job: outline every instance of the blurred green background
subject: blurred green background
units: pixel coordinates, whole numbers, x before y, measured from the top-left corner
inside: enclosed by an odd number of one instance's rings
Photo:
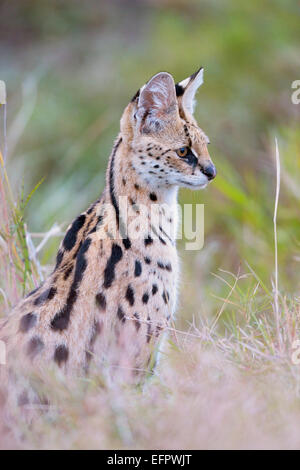
[[[16,2],[2,0],[0,7],[0,78],[6,82],[8,91],[8,169],[16,191],[20,193],[23,181],[27,194],[43,176],[45,180],[27,207],[27,221],[30,232],[47,231],[55,221],[65,228],[72,219],[100,194],[103,188],[106,165],[113,141],[118,132],[121,113],[138,88],[154,74],[162,70],[172,73],[176,81],[184,79],[202,65],[205,70],[205,81],[198,94],[197,120],[211,141],[209,150],[218,170],[218,178],[203,192],[180,191],[180,202],[205,203],[205,246],[200,252],[185,252],[183,242],[179,244],[183,262],[182,293],[180,307],[181,326],[195,314],[209,315],[217,310],[220,302],[215,296],[225,297],[228,287],[210,273],[221,269],[236,273],[239,269],[249,271],[245,261],[269,287],[274,272],[273,213],[275,190],[274,137],[278,137],[282,168],[282,178],[278,224],[280,286],[287,296],[299,292],[300,282],[300,105],[291,103],[292,82],[300,78],[300,7],[298,1],[284,0],[242,2],[235,0],[118,0],[105,1],[27,0]],[[42,263],[49,264],[53,262],[59,238],[49,242],[42,255]]]

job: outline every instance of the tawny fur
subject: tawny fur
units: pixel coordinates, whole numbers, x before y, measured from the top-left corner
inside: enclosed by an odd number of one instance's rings
[[[42,285],[18,304],[5,321],[0,332],[1,338],[6,341],[8,367],[17,360],[22,366],[29,365],[36,370],[54,365],[68,374],[81,375],[88,371],[91,359],[96,366],[109,368],[112,376],[119,374],[124,380],[139,379],[152,365],[153,353],[159,349],[159,343],[175,312],[179,271],[176,247],[177,204],[177,187],[182,186],[198,188],[209,182],[204,170],[212,165],[207,148],[207,138],[191,114],[191,106],[184,106],[183,95],[198,75],[194,74],[176,87],[170,74],[162,73],[155,76],[135,97],[126,108],[121,119],[120,132],[109,160],[104,191],[100,199],[78,217],[70,226],[60,246],[54,271]],[[146,234],[139,225],[133,230],[140,231],[143,236],[110,238],[110,225],[114,223],[120,230],[124,215],[119,200],[120,195],[127,197],[131,212],[139,215],[139,205],[150,208],[151,204],[165,204],[160,209],[161,221]],[[192,166],[175,152],[182,147],[190,147],[196,160]],[[169,237],[162,228],[166,223],[171,229]],[[193,100],[196,91],[188,90]],[[113,210],[105,210],[106,204],[112,206]]]

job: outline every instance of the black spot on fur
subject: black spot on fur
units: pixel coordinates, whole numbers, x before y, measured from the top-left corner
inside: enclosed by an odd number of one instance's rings
[[[166,245],[166,241],[160,236],[158,237],[160,241],[163,245]]]
[[[158,260],[157,264],[160,269],[167,270],[169,272],[173,271],[172,270],[172,267],[170,263],[168,263],[164,264],[163,262],[159,261]]]
[[[155,227],[156,226],[151,225],[152,230],[154,235],[159,239],[162,244],[166,245],[166,243],[164,239],[160,236]]]
[[[125,235],[126,232],[124,223],[121,217],[119,207],[116,198],[115,194],[114,181],[114,169],[115,155],[119,146],[122,141],[121,137],[116,144],[113,150],[110,163],[109,176],[109,183],[110,195],[111,201],[114,207],[116,215],[117,226],[119,229],[121,237],[123,240],[123,244],[126,250],[131,247],[131,243],[129,239]]]
[[[125,238],[122,240],[124,247],[126,250],[131,248],[131,242],[129,238],[127,238],[129,237]]]
[[[76,249],[72,257],[72,259],[76,260],[74,259],[76,259],[78,254],[80,250],[82,245],[82,241],[79,242],[81,243],[79,243],[77,248]]]
[[[147,304],[149,299],[149,295],[148,293],[144,293],[142,297],[142,302],[145,304]]]
[[[162,295],[163,301],[164,299],[165,304],[167,304],[169,300],[169,295],[168,291],[164,290]]]
[[[33,302],[35,306],[41,305],[42,304],[49,300],[53,299],[57,292],[57,291],[56,287],[51,287],[40,294]]]
[[[131,285],[128,285],[126,292],[126,293],[125,297],[129,304],[132,306],[134,305],[135,298],[134,297],[134,291]]]
[[[158,291],[158,286],[155,284],[153,284],[152,287],[152,295],[155,295]]]
[[[38,287],[34,289],[30,292],[29,293],[26,297],[27,298],[28,298],[37,292],[41,286]]]
[[[43,341],[37,336],[33,336],[35,337],[32,337],[28,344],[27,348],[27,352],[28,356],[32,359],[43,349],[44,345]]]
[[[82,280],[85,271],[87,266],[87,262],[85,256],[85,254],[88,250],[91,243],[91,239],[87,238],[83,244],[79,252],[77,257],[75,269],[74,278],[69,291],[66,303],[62,309],[55,315],[51,322],[51,327],[53,330],[57,330],[61,331],[67,328],[69,321],[71,312],[76,301],[78,295],[77,290]]]
[[[147,343],[149,343],[150,342],[152,334],[151,325],[151,320],[149,315],[147,318],[147,335],[146,333]]]
[[[96,206],[101,200],[103,195],[103,192],[100,197],[93,203],[92,204],[86,212],[89,216],[92,213]]]
[[[92,212],[94,208],[94,204],[87,210],[87,214],[90,215]]]
[[[145,246],[148,246],[152,244],[153,242],[153,240],[151,236],[149,234],[147,238],[145,238],[144,242]]]
[[[140,317],[138,313],[134,313],[134,316],[136,320],[135,321],[135,325],[137,332],[140,329],[141,325],[140,321]]]
[[[73,270],[73,266],[71,266],[67,268],[64,273],[64,280],[67,280],[70,275],[71,274]]]
[[[68,360],[69,352],[68,348],[65,345],[61,344],[62,345],[57,346],[55,350],[54,357],[54,361],[60,366],[62,363],[67,361]]]
[[[173,244],[173,241],[170,237],[160,225],[159,228],[159,229],[166,238]],[[170,221],[169,221],[170,223],[172,222]]]
[[[147,265],[151,264],[151,259],[149,257],[145,257],[144,259],[146,264],[149,264]]]
[[[135,263],[135,269],[134,273],[135,277],[139,277],[141,275],[142,271],[142,266],[140,262],[141,261],[136,260]]]
[[[86,350],[86,359],[88,363],[89,363],[92,357],[94,346],[96,340],[98,336],[101,332],[101,325],[99,321],[95,321],[93,327],[88,348],[88,350]]]
[[[186,137],[190,138],[190,136],[187,125],[185,123],[184,128],[184,130]]]
[[[140,187],[139,185],[135,183],[134,186],[137,191],[138,189],[139,191]]]
[[[102,311],[106,310],[106,299],[103,293],[99,292],[96,296],[96,298],[95,296],[96,304]]]
[[[74,278],[73,285],[73,290],[75,287],[77,288],[82,280],[85,271],[87,266],[87,261],[85,255],[89,248],[91,243],[91,239],[87,238],[84,242],[78,254],[76,262]]]
[[[59,267],[63,259],[64,254],[63,252],[59,250],[57,254],[56,261],[55,271],[58,267]]]
[[[53,299],[57,292],[57,288],[55,287],[51,287],[49,290],[47,300],[49,300]]]
[[[103,216],[101,214],[97,219],[97,221],[93,228],[92,228],[88,234],[89,235],[96,232],[97,230],[101,225],[103,220]]]
[[[122,323],[125,323],[126,322],[126,318],[122,308],[120,307],[122,306],[119,306],[117,311],[117,315],[119,319]]]
[[[33,313],[32,312],[23,316],[20,321],[20,331],[23,333],[25,333],[35,326],[35,325],[37,321],[37,316]]]
[[[155,336],[158,337],[159,337],[160,333],[163,328],[159,323],[158,323],[156,327]]]
[[[115,276],[115,267],[118,262],[122,259],[123,253],[121,247],[117,244],[114,243],[112,246],[112,249],[110,258],[108,259],[106,267],[104,271],[104,284],[103,284],[105,288],[109,288],[112,284],[114,280]]]
[[[152,193],[149,194],[149,196],[150,200],[155,201],[157,201],[157,195],[156,194],[152,192]]]
[[[63,244],[64,248],[68,251],[71,251],[74,246],[75,246],[77,238],[78,233],[85,223],[86,217],[84,214],[81,214],[72,224],[70,228],[66,234],[64,240],[63,239]]]

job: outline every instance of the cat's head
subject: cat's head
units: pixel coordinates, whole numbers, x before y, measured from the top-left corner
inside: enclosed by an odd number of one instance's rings
[[[209,139],[198,125],[193,115],[196,91],[203,82],[203,68],[186,79],[175,85],[173,78],[169,73],[161,72],[152,77],[147,84],[140,89],[127,107],[121,120],[121,132],[130,149],[132,157],[131,163],[141,179],[150,186],[178,186],[199,189],[205,187],[216,175],[216,170],[210,158],[208,150]]]

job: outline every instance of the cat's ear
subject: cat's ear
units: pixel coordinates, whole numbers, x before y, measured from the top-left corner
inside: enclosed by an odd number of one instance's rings
[[[198,89],[203,83],[203,69],[202,66],[199,70],[186,79],[176,84],[176,93],[178,98],[181,97],[181,102],[183,109],[188,111],[191,114],[193,114],[195,106],[195,96]]]
[[[162,131],[164,127],[174,119],[176,113],[178,113],[178,106],[176,97],[175,84],[173,78],[169,73],[161,72],[151,78],[149,82],[141,89],[139,94],[136,115],[141,132],[146,133],[153,133]]]

